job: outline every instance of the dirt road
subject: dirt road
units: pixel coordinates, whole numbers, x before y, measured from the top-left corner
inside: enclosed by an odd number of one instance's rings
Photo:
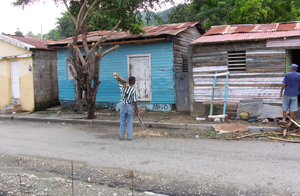
[[[0,161],[1,171],[0,192],[12,195],[20,195],[20,189],[27,194],[62,195],[72,195],[72,187],[75,195],[127,195],[132,193],[131,187],[133,178],[134,195],[147,195],[146,191],[169,195],[292,195],[300,192],[300,178],[298,166],[300,161],[299,144],[277,142],[273,141],[235,141],[200,139],[184,139],[164,137],[136,138],[132,141],[118,140],[118,128],[114,127],[94,125],[79,125],[13,121],[0,121],[0,149],[1,157]],[[73,163],[75,180],[72,185],[71,160]],[[133,171],[134,177],[130,177],[130,171]],[[23,184],[19,182],[20,172]]]

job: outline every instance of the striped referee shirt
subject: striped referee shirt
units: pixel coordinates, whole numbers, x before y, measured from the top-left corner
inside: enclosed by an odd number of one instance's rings
[[[134,102],[137,102],[136,90],[132,86],[124,87],[120,84],[117,86],[119,86],[121,94],[121,103],[124,104],[130,104]]]

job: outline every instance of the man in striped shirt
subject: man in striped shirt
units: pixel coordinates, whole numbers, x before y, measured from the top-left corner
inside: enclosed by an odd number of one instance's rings
[[[120,117],[120,130],[119,139],[122,140],[124,139],[125,130],[126,126],[126,121],[127,123],[127,138],[128,140],[132,140],[132,130],[133,120],[134,106],[135,108],[135,114],[138,115],[137,99],[136,92],[136,91],[133,86],[134,86],[135,82],[135,77],[131,76],[129,79],[129,86],[125,87],[123,87],[120,83],[119,85],[121,93],[121,98]]]

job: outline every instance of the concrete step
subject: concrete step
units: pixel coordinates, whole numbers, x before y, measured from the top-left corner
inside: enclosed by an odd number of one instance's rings
[[[14,105],[10,104],[8,105],[4,105],[4,108],[2,109],[14,109]]]
[[[22,111],[22,105],[20,104],[7,104],[9,105],[4,105],[3,109],[0,109],[0,113],[2,114],[6,114],[14,112],[18,112]]]
[[[0,114],[8,114],[14,112],[14,110],[12,109],[0,109]]]

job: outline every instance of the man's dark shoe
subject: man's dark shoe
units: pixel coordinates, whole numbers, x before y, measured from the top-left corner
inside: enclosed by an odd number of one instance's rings
[[[124,140],[124,137],[119,137],[119,140]]]

